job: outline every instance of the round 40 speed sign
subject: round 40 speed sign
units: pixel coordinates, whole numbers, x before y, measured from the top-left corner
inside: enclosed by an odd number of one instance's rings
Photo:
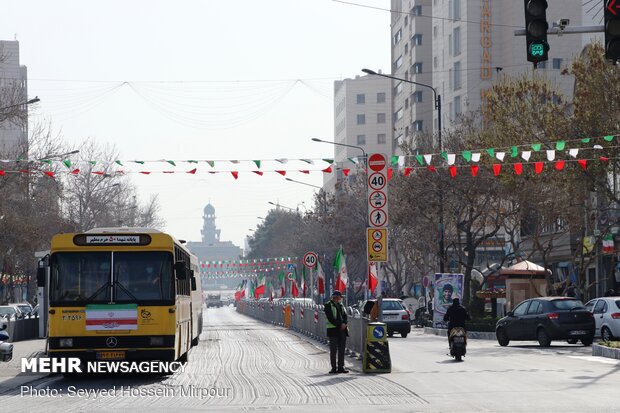
[[[309,251],[304,255],[303,259],[304,265],[305,265],[310,268],[314,268],[317,264],[318,260],[318,258],[317,254],[311,251]]]

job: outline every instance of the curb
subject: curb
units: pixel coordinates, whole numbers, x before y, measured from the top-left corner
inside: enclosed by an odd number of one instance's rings
[[[597,344],[592,344],[592,355],[620,360],[620,349],[612,348],[604,346]]]
[[[494,332],[485,332],[467,331],[467,337],[470,339],[493,340],[496,340],[496,336]],[[428,327],[424,327],[424,334],[431,334],[440,336],[447,337],[447,329],[440,329]]]

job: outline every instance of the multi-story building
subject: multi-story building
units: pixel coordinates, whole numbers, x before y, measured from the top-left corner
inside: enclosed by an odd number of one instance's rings
[[[334,142],[338,144],[352,145],[363,148],[366,154],[377,152],[392,154],[392,104],[391,79],[374,76],[356,76],[356,79],[348,79],[334,82]],[[353,169],[350,159],[363,161],[362,152],[357,148],[338,145],[334,145],[334,158],[337,166],[335,172],[324,177],[324,188],[329,191],[334,189],[336,185],[343,177],[342,168]]]
[[[0,153],[7,155],[17,155],[20,150],[25,151],[27,147],[27,127],[26,116],[14,116],[17,109],[21,111],[27,110],[27,104],[18,105],[27,102],[27,70],[26,66],[20,65],[19,52],[19,42],[15,41],[0,41]]]
[[[533,64],[526,61],[525,36],[514,36],[514,30],[525,28],[524,17],[524,5],[521,1],[463,0],[392,0],[391,26],[392,40],[392,72],[394,76],[432,86],[442,98],[442,128],[450,128],[461,113],[470,110],[479,110],[483,104],[483,95],[502,74],[509,75],[533,72]],[[393,101],[395,150],[398,154],[398,142],[409,137],[415,137],[417,131],[436,132],[438,128],[438,116],[431,89],[394,80],[392,84],[394,94]],[[574,79],[561,73],[589,41],[598,35],[585,35],[572,34],[561,36],[549,36],[549,61],[539,64],[536,73],[548,77],[569,99],[572,95]],[[590,8],[582,5],[582,0],[549,1],[547,16],[550,23],[561,18],[569,18],[571,26],[595,24],[596,12],[588,12]]]

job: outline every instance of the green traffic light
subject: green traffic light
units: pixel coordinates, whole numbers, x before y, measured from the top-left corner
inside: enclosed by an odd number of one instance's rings
[[[530,46],[530,55],[533,56],[544,56],[545,51],[545,47],[543,43],[532,43]]]

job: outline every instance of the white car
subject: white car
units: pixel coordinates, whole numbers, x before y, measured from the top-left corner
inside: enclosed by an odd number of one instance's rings
[[[593,314],[596,324],[595,337],[599,337],[604,341],[609,341],[615,338],[620,338],[620,297],[601,297],[589,301],[585,307]]]

